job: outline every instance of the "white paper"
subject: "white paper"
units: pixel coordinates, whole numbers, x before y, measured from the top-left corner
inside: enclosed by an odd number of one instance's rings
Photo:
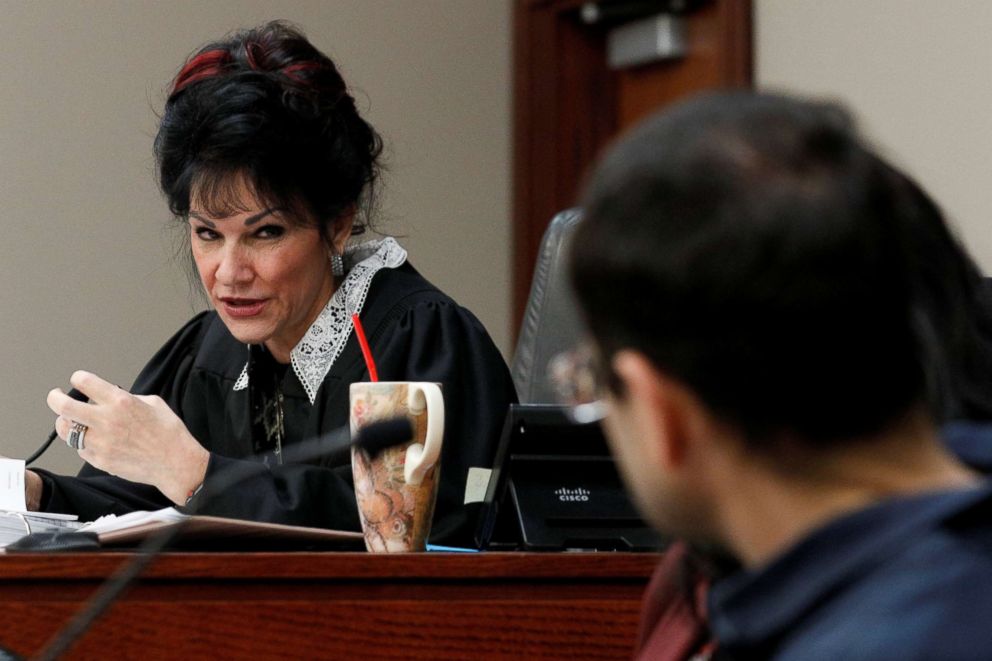
[[[484,501],[487,492],[492,471],[491,469],[476,467],[470,467],[467,480],[464,500],[464,504],[467,504]]]
[[[24,480],[25,464],[24,460],[0,458],[0,510],[5,510],[22,512],[26,511],[25,491]]]
[[[138,526],[147,523],[158,522],[173,523],[188,517],[174,508],[165,508],[157,511],[136,511],[118,516],[112,514],[101,517],[84,525],[79,531],[93,532],[101,534]]]

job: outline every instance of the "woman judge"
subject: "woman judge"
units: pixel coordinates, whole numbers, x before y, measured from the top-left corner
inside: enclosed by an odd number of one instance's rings
[[[84,467],[75,478],[33,469],[26,477],[29,508],[75,513],[84,519],[133,510],[188,504],[204,514],[343,529],[359,528],[349,463],[283,464],[282,448],[347,425],[349,384],[369,378],[350,320],[359,313],[382,380],[440,381],[447,404],[441,476],[432,540],[467,544],[473,528],[462,503],[468,468],[491,465],[499,429],[514,392],[506,365],[478,320],[425,280],[408,262],[406,251],[392,238],[351,245],[349,238],[366,230],[381,146],[377,133],[361,118],[334,63],[291,27],[277,21],[204,47],[183,66],[174,81],[154,144],[162,187],[173,215],[188,227],[192,259],[214,310],[196,315],[149,361],[129,393],[86,371],[73,373],[69,383],[90,398],[86,404],[53,389],[48,398],[60,437],[75,442],[82,431]],[[236,463],[253,473],[238,486],[198,502],[200,486]]]

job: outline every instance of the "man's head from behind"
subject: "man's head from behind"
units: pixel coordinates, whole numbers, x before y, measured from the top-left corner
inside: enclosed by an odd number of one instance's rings
[[[740,440],[738,452],[775,455],[786,445],[830,452],[879,433],[914,413],[928,415],[941,381],[941,318],[953,323],[972,293],[949,291],[968,280],[974,269],[951,235],[934,203],[915,184],[864,146],[845,111],[835,106],[743,92],[706,95],[676,106],[635,129],[612,149],[591,177],[583,201],[586,216],[573,243],[573,282],[602,362],[603,381],[621,415],[611,416],[612,435],[647,447],[616,448],[643,509],[659,525],[683,529],[706,524],[692,497],[693,486],[657,467],[694,459],[680,447],[660,446],[642,438],[647,428],[681,437],[723,429]],[[648,499],[663,490],[666,512]],[[693,410],[705,411],[705,420],[684,413]],[[640,375],[656,382],[645,391]]]

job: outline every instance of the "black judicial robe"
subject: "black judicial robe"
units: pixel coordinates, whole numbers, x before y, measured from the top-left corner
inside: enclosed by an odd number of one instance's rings
[[[361,316],[381,380],[441,382],[445,403],[445,427],[439,492],[430,539],[435,543],[469,545],[473,537],[476,508],[462,505],[469,467],[491,467],[504,418],[515,394],[506,364],[479,321],[422,277],[408,262],[395,269],[383,269],[375,274]],[[250,354],[247,346],[235,340],[215,311],[194,316],[152,359],[134,382],[131,393],[160,395],[183,420],[194,437],[211,453],[206,481],[240,462],[252,475],[238,485],[196,503],[200,514],[347,530],[360,530],[348,456],[302,464],[266,465],[254,457],[249,418],[248,389],[233,390]],[[357,340],[353,332],[316,393],[313,406],[292,368],[286,370],[281,383],[284,411],[285,447],[348,425],[350,383],[369,379]],[[78,514],[84,520],[141,509],[152,510],[173,505],[157,488],[112,476],[86,464],[75,478],[38,470],[44,480],[43,510]]]

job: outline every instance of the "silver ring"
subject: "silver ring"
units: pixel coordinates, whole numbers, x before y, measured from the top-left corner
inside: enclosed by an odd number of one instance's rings
[[[75,450],[79,451],[84,449],[84,439],[88,426],[78,422],[73,422],[66,442],[69,447]]]

